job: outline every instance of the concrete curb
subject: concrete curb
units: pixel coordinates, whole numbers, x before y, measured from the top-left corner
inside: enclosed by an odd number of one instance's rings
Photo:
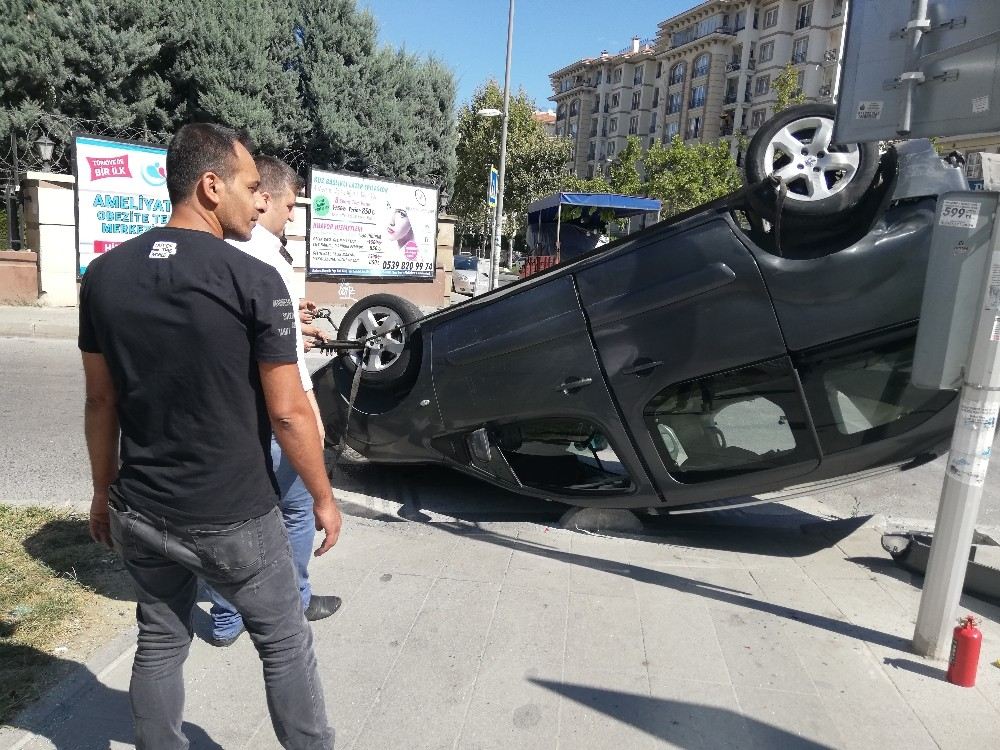
[[[13,750],[20,750],[35,738],[45,736],[45,732],[58,724],[69,713],[76,698],[117,667],[134,653],[138,631],[137,626],[130,626],[100,648],[84,662],[76,662],[69,669],[69,674],[61,678],[38,699],[12,718],[4,726],[0,726],[0,746]]]

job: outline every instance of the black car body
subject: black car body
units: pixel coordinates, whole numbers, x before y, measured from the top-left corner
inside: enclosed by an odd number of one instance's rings
[[[756,185],[515,284],[428,316],[409,328],[409,361],[394,382],[370,385],[362,378],[349,411],[357,357],[336,357],[314,375],[317,397],[333,443],[346,431],[346,444],[370,462],[440,463],[519,493],[582,506],[689,509],[748,496],[778,497],[929,459],[944,451],[954,422],[955,394],[914,388],[909,379],[937,194],[965,187],[961,171],[943,164],[927,142],[913,141],[889,150],[880,160],[878,178],[861,202],[834,222],[789,221],[775,229],[750,207],[768,201],[766,186]]]

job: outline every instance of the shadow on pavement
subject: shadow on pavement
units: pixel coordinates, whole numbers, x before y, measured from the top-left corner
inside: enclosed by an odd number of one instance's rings
[[[798,622],[839,635],[901,651],[910,651],[910,640],[900,637],[823,615],[753,598],[749,593],[679,575],[632,564],[609,561],[577,553],[562,551],[492,532],[479,531],[470,533],[469,529],[445,524],[436,526],[451,533],[465,535],[479,541],[580,566],[615,574],[634,581],[663,587]]]
[[[946,678],[946,670],[936,667],[931,664],[900,658],[887,658],[883,660],[886,665],[895,669],[899,669],[943,682]]]
[[[360,485],[373,496],[402,503],[398,509],[382,512],[341,499],[342,510],[349,515],[384,521],[431,521],[428,511],[468,523],[517,522],[556,526],[570,506],[519,495],[487,484],[448,468],[436,466],[407,467],[384,465],[363,465],[338,469],[352,482]],[[829,520],[781,504],[762,504],[749,507],[675,516],[639,514],[644,526],[642,541],[705,549],[787,557],[806,555],[835,545],[866,523],[871,516]]]
[[[87,520],[76,517],[68,517],[48,522],[24,540],[23,547],[31,557],[43,563],[58,574],[75,580],[103,596],[122,601],[135,601],[130,579],[117,555],[106,548],[99,546],[91,539]]]
[[[135,742],[132,725],[128,694],[123,691],[111,689],[104,685],[82,664],[62,659],[26,646],[13,645],[5,647],[5,657],[2,670],[19,668],[46,669],[59,679],[59,685],[40,703],[7,720],[8,725],[48,739],[57,750],[107,750],[111,741],[131,745]],[[185,722],[181,728],[190,741],[190,750],[222,750],[222,746],[213,740],[201,726]]]
[[[734,747],[734,738],[743,738],[739,747],[780,748],[784,750],[830,750],[830,746],[817,743],[776,727],[727,709],[668,699],[658,698],[573,684],[563,684],[542,679],[528,678],[531,682],[586,707],[628,724],[677,748],[715,748]]]

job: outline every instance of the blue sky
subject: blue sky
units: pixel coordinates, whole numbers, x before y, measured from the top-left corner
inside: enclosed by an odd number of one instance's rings
[[[697,4],[697,0],[515,0],[514,40],[511,82],[513,92],[522,86],[541,109],[551,108],[548,74],[580,58],[596,56],[604,49],[616,53],[628,46],[633,35],[648,39],[655,36],[659,22]],[[380,41],[423,55],[432,54],[450,66],[456,75],[458,86],[458,106],[468,101],[477,86],[492,75],[502,84],[504,72],[508,0],[359,0],[359,6],[368,8],[378,21]]]

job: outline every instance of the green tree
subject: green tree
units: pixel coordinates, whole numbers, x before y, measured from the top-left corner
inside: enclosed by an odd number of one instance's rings
[[[617,156],[610,166],[608,180],[611,192],[624,195],[643,195],[644,186],[639,169],[639,164],[643,157],[643,152],[640,138],[636,136],[629,136],[625,147]]]
[[[82,0],[69,4],[9,0],[4,26],[0,27],[0,46],[6,51],[0,60],[0,135],[6,145],[12,126],[22,133],[22,154],[35,134],[23,133],[44,114],[57,115],[47,122],[47,134],[64,143],[68,139],[70,126],[59,115],[150,133],[161,132],[169,125],[166,97],[168,89],[161,73],[159,20],[150,5],[138,4],[115,6],[96,0]]]
[[[793,105],[800,104],[805,101],[805,96],[798,82],[798,72],[789,62],[774,79],[772,83],[772,88],[775,93],[775,102],[772,113],[777,113]]]
[[[663,203],[662,216],[668,216],[685,211],[734,191],[742,185],[741,173],[730,153],[729,146],[726,142],[687,145],[676,135],[668,145],[656,143],[646,152],[645,169],[647,177],[646,190],[648,195],[660,199]]]
[[[502,235],[512,237],[523,228],[528,206],[532,200],[557,190],[566,183],[566,165],[570,158],[572,146],[568,140],[549,137],[534,119],[534,103],[522,89],[510,99],[504,194],[504,217]],[[503,109],[503,90],[491,79],[477,90],[469,103],[460,109],[458,121],[457,171],[451,209],[460,219],[460,231],[477,231],[489,217],[486,208],[486,196],[491,165],[499,167],[501,128],[501,117],[486,118],[477,114],[479,109]]]
[[[261,148],[267,151],[277,151],[293,145],[307,126],[298,92],[299,74],[294,62],[297,51],[294,15],[290,4],[265,0],[247,0],[204,3],[199,0],[174,0],[168,12],[169,22],[165,28],[167,52],[172,62],[165,75],[176,97],[173,106],[175,126],[188,121],[208,120],[247,130]]]

